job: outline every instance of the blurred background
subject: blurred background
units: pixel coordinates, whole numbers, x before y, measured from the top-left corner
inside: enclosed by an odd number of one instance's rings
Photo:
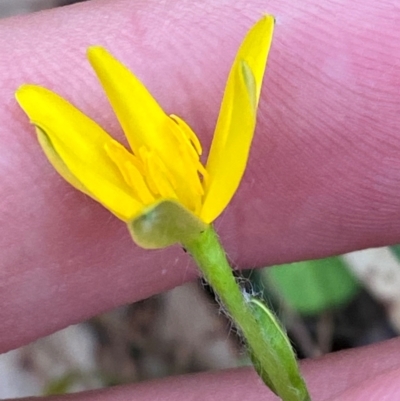
[[[168,292],[131,305],[127,305],[56,333],[19,349],[0,355],[0,398],[8,398],[71,392],[145,380],[179,374],[234,367],[249,364],[240,336],[228,321],[211,291],[204,282],[200,280],[174,289]],[[261,298],[273,308],[287,329],[298,356],[312,358],[325,353],[382,341],[397,335],[400,330],[400,248],[396,246],[362,251],[336,257],[242,272],[240,279],[244,291]],[[64,0],[0,0],[0,18],[80,2]]]
[[[80,2],[84,1],[86,0],[0,0],[0,17],[4,18],[15,15],[19,15],[42,10],[51,8],[58,7]]]

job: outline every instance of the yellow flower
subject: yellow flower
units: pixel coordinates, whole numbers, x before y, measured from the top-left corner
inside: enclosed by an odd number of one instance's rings
[[[209,224],[223,211],[236,191],[245,169],[256,122],[256,114],[266,62],[271,42],[274,23],[273,17],[265,16],[248,31],[238,51],[229,75],[209,156],[205,168],[200,161],[202,150],[198,137],[183,120],[174,115],[167,115],[137,77],[102,47],[96,46],[88,48],[88,58],[99,79],[129,142],[130,151],[116,141],[96,123],[58,95],[42,87],[34,85],[22,85],[16,93],[17,100],[36,128],[40,144],[53,166],[72,185],[102,204],[119,218],[128,223],[142,215],[150,207],[164,201],[171,201],[182,206],[205,224]]]

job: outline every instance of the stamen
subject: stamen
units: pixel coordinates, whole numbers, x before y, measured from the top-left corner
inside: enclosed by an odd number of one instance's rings
[[[165,165],[162,160],[155,152],[149,151],[146,148],[142,147],[139,151],[143,161],[144,160],[147,171],[146,178],[149,178],[148,182],[149,186],[154,186],[154,193],[159,195],[163,198],[175,199],[179,199],[175,189],[176,189],[177,185],[175,178]]]
[[[191,129],[189,125],[183,120],[177,116],[172,114],[170,117],[176,123],[175,127],[172,131],[178,143],[179,150],[182,158],[188,166],[191,165],[194,170],[204,178],[207,174],[205,167],[200,163],[199,157],[202,152],[201,144],[195,133]],[[191,180],[195,193],[201,196],[204,194],[203,188],[200,177],[198,175],[196,178]]]
[[[138,170],[134,164],[130,161],[126,161],[126,162],[123,166],[125,172],[127,176],[127,181],[133,190],[136,196],[144,205],[148,205],[154,202],[155,198],[149,189],[143,177]],[[120,166],[122,172],[124,170]]]
[[[117,142],[113,141],[105,144],[104,149],[108,155],[120,172],[125,181],[132,190],[133,193],[137,200],[145,205],[153,203],[155,199],[148,187],[143,176],[143,167],[138,159]]]
[[[149,163],[148,158],[149,158],[147,149],[143,146],[139,148],[139,157],[141,160],[143,164],[145,173],[144,174],[145,179],[151,191],[155,196],[160,195],[156,184],[153,178],[150,173]]]
[[[167,160],[161,158],[159,154],[155,151],[149,150],[144,146],[139,149],[138,156],[142,163],[144,171],[143,174],[148,186],[155,197],[168,198],[177,199],[189,209],[194,212],[199,212],[204,193],[204,189],[202,184],[202,180],[208,174],[198,158],[201,151],[201,146],[196,136],[187,124],[178,117],[172,116],[167,122],[166,129],[172,141],[170,145],[174,152],[174,157]]]
[[[191,128],[190,127],[184,120],[177,116],[171,113],[170,118],[177,124],[184,136],[189,142],[199,156],[201,156],[202,152],[202,149],[201,144],[198,138]]]

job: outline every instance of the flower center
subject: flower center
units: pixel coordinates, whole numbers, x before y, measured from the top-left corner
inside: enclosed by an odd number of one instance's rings
[[[170,199],[178,201],[197,215],[200,211],[204,192],[202,183],[207,177],[207,173],[200,160],[202,150],[201,145],[196,135],[186,123],[177,116],[171,115],[168,121],[168,125],[165,135],[170,135],[174,149],[171,153],[179,156],[172,159],[169,154],[161,155],[155,150],[142,145],[136,155],[130,152],[117,141],[113,141],[105,145],[105,149],[108,155],[120,172],[123,178],[132,190],[133,196],[144,205],[149,205],[160,199]]]

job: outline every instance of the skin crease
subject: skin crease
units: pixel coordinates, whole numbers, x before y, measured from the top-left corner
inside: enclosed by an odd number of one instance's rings
[[[400,43],[397,38],[400,10],[392,0],[353,3],[345,1],[223,1],[217,2],[164,1],[95,0],[66,8],[0,21],[0,128],[0,227],[3,234],[0,238],[0,351],[7,351],[66,326],[122,304],[135,301],[180,284],[197,276],[189,258],[178,248],[147,252],[133,245],[125,227],[100,206],[64,183],[48,164],[37,143],[31,126],[13,98],[13,92],[24,82],[42,84],[66,97],[120,139],[123,135],[84,56],[85,47],[94,43],[106,46],[142,79],[166,111],[184,117],[199,135],[206,150],[209,146],[227,73],[238,46],[248,28],[266,11],[276,16],[277,26],[260,104],[259,121],[247,173],[233,202],[215,224],[234,264],[243,268],[325,256],[368,247],[400,242],[399,200],[400,183],[400,112]],[[399,342],[395,341],[303,363],[304,372],[315,400],[390,400],[399,399]],[[154,400],[162,394],[163,399],[215,400],[229,395],[230,399],[274,399],[249,370],[205,374],[72,396],[84,400]]]

